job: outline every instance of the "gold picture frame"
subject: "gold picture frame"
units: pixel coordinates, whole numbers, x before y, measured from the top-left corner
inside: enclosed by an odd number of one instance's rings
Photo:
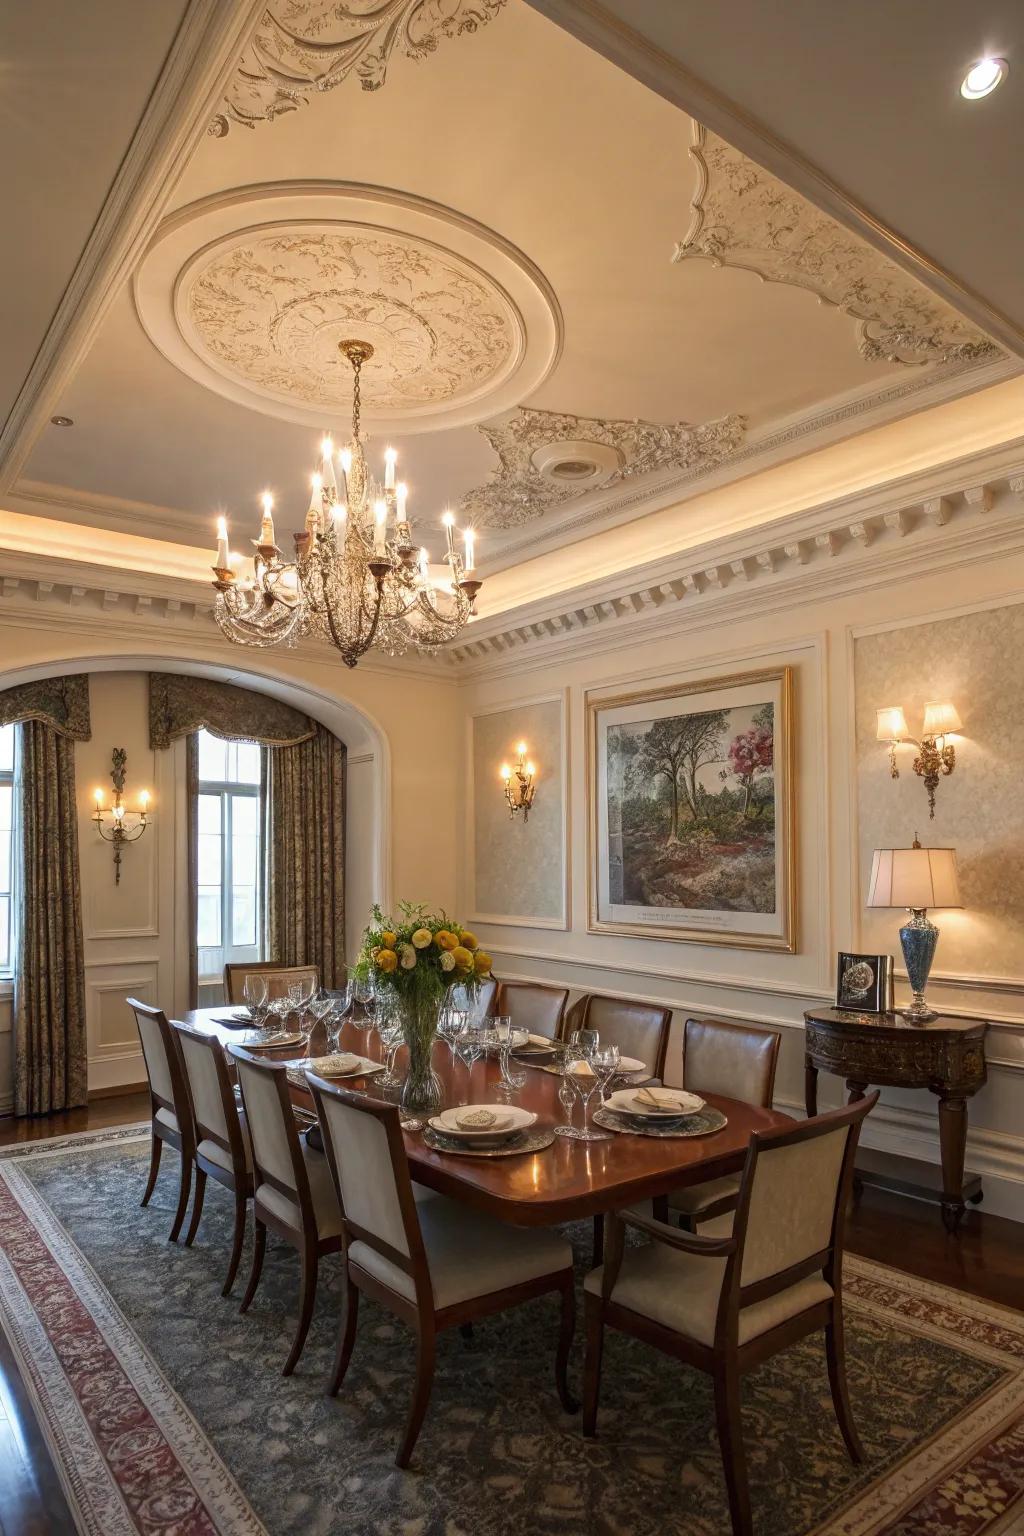
[[[617,693],[589,689],[585,694],[588,851],[588,932],[793,953],[797,944],[796,878],[796,831],[794,805],[793,668],[785,665]],[[625,859],[621,821],[618,833],[610,832],[608,794],[608,729],[625,727],[633,736],[649,721],[642,707],[651,706],[650,723],[725,714],[741,722],[771,703],[772,753],[771,763],[773,905],[771,911],[717,906],[687,907],[613,899],[628,894],[615,886]],[[753,772],[745,780],[727,769],[715,769],[724,786],[715,796],[725,798],[726,781],[733,777],[746,786],[743,816],[747,816]],[[700,699],[702,708],[671,714],[668,704]],[[678,807],[672,811],[672,829],[666,847],[678,836]],[[726,757],[707,760],[701,767],[734,761]],[[618,838],[619,857],[610,853]],[[728,734],[728,723],[721,726],[721,738]]]

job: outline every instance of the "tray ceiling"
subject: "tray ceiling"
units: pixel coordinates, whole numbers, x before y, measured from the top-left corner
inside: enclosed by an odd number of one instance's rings
[[[344,428],[351,392],[336,344],[350,334],[370,340],[378,351],[362,375],[370,458],[396,444],[416,526],[428,533],[447,503],[480,526],[482,563],[517,559],[530,539],[574,539],[610,520],[639,514],[709,475],[738,474],[866,425],[989,382],[1006,364],[990,339],[910,277],[660,97],[515,0],[375,0],[375,5],[274,0],[160,228],[57,407],[76,424],[41,434],[11,505],[201,546],[218,509],[247,517],[265,486],[301,527],[320,428]]]

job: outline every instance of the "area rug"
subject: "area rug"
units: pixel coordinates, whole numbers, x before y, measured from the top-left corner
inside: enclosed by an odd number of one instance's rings
[[[246,1317],[219,1294],[229,1248],[231,1205],[218,1185],[210,1185],[199,1238],[192,1250],[166,1242],[173,1214],[176,1168],[166,1167],[149,1208],[140,1209],[149,1135],[136,1127],[22,1146],[0,1156],[0,1316],[32,1396],[79,1528],[90,1536],[362,1536],[727,1536],[730,1531],[708,1380],[628,1339],[609,1334],[598,1440],[583,1441],[578,1418],[562,1413],[552,1387],[556,1307],[548,1298],[475,1326],[474,1337],[442,1336],[433,1397],[411,1470],[399,1472],[392,1459],[410,1399],[412,1354],[408,1333],[384,1312],[364,1303],[354,1358],[338,1400],[324,1396],[340,1307],[340,1260],[323,1261],[316,1318],[298,1370],[290,1380],[279,1375],[296,1318],[297,1255],[271,1241],[260,1292]],[[999,1536],[1024,1531],[1024,1316],[879,1266],[851,1258],[846,1281],[850,1389],[868,1463],[852,1468],[835,1427],[821,1342],[808,1340],[767,1362],[744,1382],[743,1417],[757,1536]],[[590,1237],[582,1226],[573,1235],[584,1269]]]

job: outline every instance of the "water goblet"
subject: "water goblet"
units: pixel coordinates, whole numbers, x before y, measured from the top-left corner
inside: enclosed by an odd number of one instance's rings
[[[583,1104],[583,1127],[576,1132],[577,1139],[587,1142],[612,1138],[612,1133],[589,1128],[589,1106],[591,1098],[597,1086],[598,1079],[591,1060],[593,1053],[571,1046],[566,1074],[573,1088]]]
[[[618,1045],[598,1046],[590,1055],[590,1062],[598,1081],[600,1105],[603,1107],[608,1086],[619,1068],[620,1052]]]
[[[394,1070],[395,1059],[403,1038],[403,1030],[401,1020],[396,1010],[384,1010],[378,1021],[378,1033],[385,1052],[386,1071],[376,1079],[380,1087],[400,1087],[403,1080]]]
[[[521,1088],[527,1080],[527,1073],[523,1070],[514,1069],[511,1060],[514,1036],[510,1017],[504,1016],[492,1020],[499,1047],[499,1063],[502,1087],[511,1092]]]
[[[475,1063],[484,1053],[484,1032],[479,1021],[474,1021],[467,1016],[464,1027],[457,1036],[456,1047],[459,1056],[466,1066],[467,1070],[466,1086],[465,1090],[467,1097],[459,1100],[460,1104],[472,1103],[471,1093],[473,1068]]]
[[[599,1047],[599,1031],[589,1029],[578,1029],[571,1034],[569,1044],[587,1053],[592,1052]]]
[[[561,1072],[558,1094],[558,1098],[563,1108],[565,1119],[563,1124],[554,1127],[554,1134],[571,1139],[578,1139],[579,1132],[572,1123],[572,1113],[576,1095],[568,1076],[570,1053],[569,1048],[562,1048],[559,1057],[559,1065]]]

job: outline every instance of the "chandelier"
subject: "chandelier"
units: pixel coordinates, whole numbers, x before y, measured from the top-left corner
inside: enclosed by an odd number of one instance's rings
[[[394,657],[413,649],[429,654],[460,634],[475,611],[475,598],[482,584],[475,576],[474,533],[470,528],[463,533],[464,553],[456,548],[454,514],[444,512],[447,572],[434,573],[426,549],[417,550],[412,541],[405,484],[395,482],[396,452],[386,449],[383,486],[368,471],[360,434],[360,373],[375,349],[365,341],[345,340],[338,347],[353,369],[352,442],[338,454],[342,482],[338,483],[332,439],[324,437],[303,532],[294,536],[295,560],[285,560],[276,542],[272,496],[265,492],[260,530],[250,570],[242,571],[229,551],[227,518],[219,518],[214,576],[216,621],[229,641],[254,648],[294,643],[310,634],[332,643],[350,668],[372,646]]]

